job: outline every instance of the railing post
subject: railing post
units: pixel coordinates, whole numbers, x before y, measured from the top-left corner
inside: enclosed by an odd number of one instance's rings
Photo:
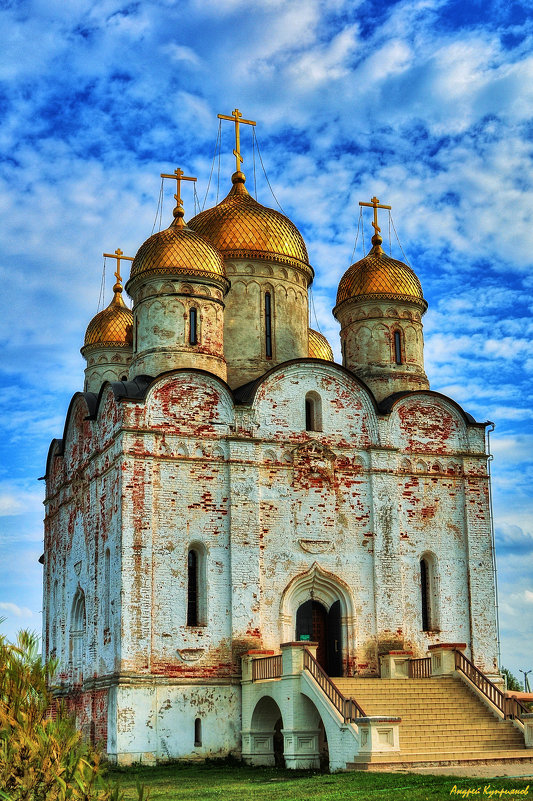
[[[380,675],[382,679],[409,679],[408,669],[409,661],[412,657],[413,651],[393,650],[380,656]]]
[[[440,643],[429,646],[428,650],[431,657],[431,672],[432,676],[441,676],[452,675],[456,669],[456,665],[455,650],[464,651],[467,647],[466,643]]]
[[[301,673],[304,668],[303,660],[304,656],[304,651],[307,648],[315,658],[318,643],[314,642],[300,641],[293,641],[279,645],[282,652],[283,676]]]
[[[526,713],[522,714],[521,718],[524,725],[524,730],[525,744],[526,748],[533,748],[533,713]]]

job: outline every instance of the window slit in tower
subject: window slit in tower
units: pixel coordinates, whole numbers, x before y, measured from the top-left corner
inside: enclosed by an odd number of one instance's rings
[[[187,626],[198,626],[198,558],[197,554],[194,550],[190,550],[188,556],[188,592],[187,615]]]
[[[421,588],[422,621],[422,627],[423,631],[430,631],[431,622],[430,617],[430,609],[429,604],[430,600],[429,585],[429,575],[428,564],[426,560],[422,559],[420,562]]]
[[[190,309],[189,316],[189,344],[194,345],[198,344],[197,331],[197,309],[193,307]]]
[[[272,358],[272,333],[271,294],[267,292],[265,295],[265,344],[266,358]]]
[[[402,364],[401,341],[401,334],[397,329],[394,333],[394,343],[395,363],[398,365]]]

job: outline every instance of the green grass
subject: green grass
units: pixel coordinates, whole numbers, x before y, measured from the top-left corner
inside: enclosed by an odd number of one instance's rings
[[[125,769],[110,769],[108,775],[111,780],[119,783],[127,801],[137,801],[136,783],[143,783],[150,792],[149,801],[213,801],[222,799],[226,801],[313,801],[365,801],[392,799],[402,801],[421,801],[439,799],[459,799],[467,797],[453,792],[454,785],[457,790],[480,789],[479,794],[469,795],[469,799],[529,798],[533,801],[533,782],[519,778],[505,779],[480,779],[408,774],[378,774],[359,772],[330,774],[307,771],[292,771],[215,764],[201,765],[169,765],[152,768],[137,766]],[[531,785],[527,796],[506,794],[487,795],[483,788],[490,786],[490,790],[524,790],[527,784]]]

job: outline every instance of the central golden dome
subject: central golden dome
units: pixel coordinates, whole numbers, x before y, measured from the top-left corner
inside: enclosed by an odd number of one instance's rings
[[[375,235],[372,239],[373,246],[367,256],[350,266],[339,282],[337,297],[337,306],[349,299],[388,299],[415,302],[427,309],[427,303],[424,299],[420,282],[413,270],[406,264],[391,258],[384,253],[381,247],[382,240],[379,235]]]
[[[165,274],[182,274],[220,279],[227,287],[228,283],[224,264],[220,255],[208,241],[183,223],[183,214],[182,209],[178,207],[175,211],[175,218],[170,227],[153,235],[141,245],[132,263],[129,284],[133,278],[144,273]]]
[[[277,211],[261,205],[251,197],[244,185],[245,178],[242,172],[236,172],[232,177],[233,186],[226,198],[216,206],[202,212],[189,221],[188,225],[212,244],[222,255],[225,259],[260,259],[293,266],[304,272],[310,284],[314,275],[313,268],[309,265],[307,250],[302,237],[295,225],[286,217]]]

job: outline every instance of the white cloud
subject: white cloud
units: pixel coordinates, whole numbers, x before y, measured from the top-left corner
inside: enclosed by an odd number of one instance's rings
[[[7,612],[18,617],[24,617],[33,618],[33,612],[29,608],[25,607],[21,607],[14,603],[8,602],[0,602],[0,610]]]

